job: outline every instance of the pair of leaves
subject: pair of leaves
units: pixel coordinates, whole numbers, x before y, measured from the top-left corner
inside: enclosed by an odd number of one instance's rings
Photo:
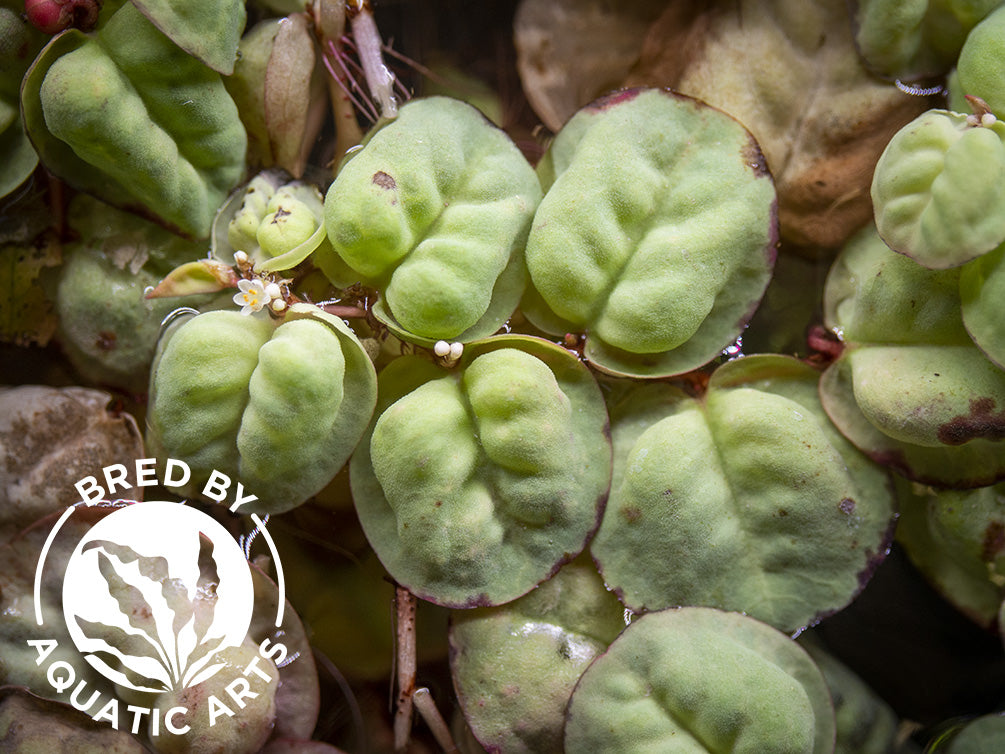
[[[233,310],[209,312],[177,320],[163,336],[152,368],[147,446],[157,458],[183,458],[193,470],[189,493],[196,495],[214,470],[224,473],[259,499],[243,508],[242,512],[277,512],[295,507],[324,487],[347,460],[371,417],[376,398],[376,377],[372,361],[345,322],[309,304],[294,304],[279,326],[264,313],[250,317]]]
[[[357,447],[350,466],[353,499],[366,536],[391,576],[419,597],[451,608],[501,604],[524,594],[581,551],[598,522],[608,488],[610,464],[605,411],[599,389],[586,367],[567,351],[541,339],[524,336],[499,336],[467,345],[457,371],[448,374],[417,357],[396,359],[380,373],[378,406],[373,422]]]
[[[235,105],[225,91],[219,74],[185,52],[147,20],[130,2],[122,6],[93,35],[69,30],[52,39],[26,74],[21,97],[27,132],[46,167],[73,185],[119,206],[138,211],[188,235],[200,238],[208,235],[214,212],[243,173],[246,136]],[[217,5],[197,4],[210,10]]]
[[[1001,339],[995,326],[975,329],[983,336],[976,344],[971,337],[967,312],[977,312],[977,322],[987,324],[992,305],[983,295],[969,302],[961,316],[961,290],[964,279],[969,296],[974,296],[974,280],[986,273],[985,262],[1001,258],[990,254],[959,269],[930,270],[888,249],[873,228],[866,228],[849,244],[832,266],[825,289],[825,320],[848,345],[839,359],[826,370],[821,382],[821,397],[828,414],[843,434],[874,459],[919,482],[957,487],[975,487],[993,483],[1005,474],[1005,452],[1001,413],[1005,403],[1005,370],[988,356],[1001,355]]]
[[[775,257],[777,238],[775,189],[756,141],[738,121],[691,98],[656,89],[632,89],[602,98],[577,113],[558,135],[537,167],[546,193],[536,213],[527,243],[526,258],[531,280],[522,310],[532,323],[549,333],[586,332],[585,356],[601,370],[618,375],[661,377],[693,370],[715,357],[739,335],[767,287]]]
[[[468,104],[441,96],[407,102],[394,121],[369,133],[363,148],[344,162],[325,199],[325,222],[329,239],[342,264],[365,283],[382,291],[373,313],[399,337],[430,347],[438,339],[467,342],[494,334],[515,310],[524,286],[523,250],[532,217],[542,193],[534,171],[509,137]],[[330,267],[321,259],[322,270]]]

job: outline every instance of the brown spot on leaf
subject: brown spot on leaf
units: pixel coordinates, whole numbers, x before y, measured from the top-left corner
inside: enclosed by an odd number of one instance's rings
[[[641,510],[637,507],[631,506],[633,507],[626,507],[621,509],[621,514],[628,523],[634,523],[639,520],[642,514]]]
[[[982,398],[970,400],[970,414],[957,416],[940,426],[937,432],[938,440],[947,445],[960,445],[977,438],[995,441],[1005,440],[1005,410],[996,413],[992,413],[996,405],[994,398]]]
[[[780,508],[776,514],[780,517],[785,517],[789,515],[787,510],[783,508]]]
[[[272,222],[274,224],[284,217],[288,216],[292,213],[280,206],[276,210]]]
[[[848,498],[844,498],[838,505],[840,510],[847,515],[851,515],[855,509],[855,503],[852,499]]]
[[[392,176],[383,171],[377,171],[372,178],[372,182],[376,185],[386,190],[392,190],[396,188],[396,181]]]
[[[99,332],[95,344],[97,348],[103,351],[110,351],[115,349],[117,344],[117,338],[116,333],[104,330]]]
[[[985,532],[982,542],[982,559],[989,563],[995,560],[998,555],[1005,549],[1005,526],[999,521],[992,521],[988,526]]]

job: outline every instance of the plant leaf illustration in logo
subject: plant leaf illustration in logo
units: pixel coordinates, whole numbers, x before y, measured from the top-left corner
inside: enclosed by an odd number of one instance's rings
[[[140,555],[130,547],[106,540],[88,542],[83,551],[97,550],[98,569],[130,629],[85,620],[76,615],[77,623],[87,639],[104,644],[89,650],[86,660],[104,673],[139,690],[154,691],[185,688],[211,676],[221,665],[205,666],[227,642],[222,636],[206,637],[214,621],[219,575],[212,540],[200,535],[198,560],[199,576],[193,591],[183,579],[172,576],[165,557]],[[124,567],[135,562],[136,570]],[[141,579],[132,583],[137,573]]]

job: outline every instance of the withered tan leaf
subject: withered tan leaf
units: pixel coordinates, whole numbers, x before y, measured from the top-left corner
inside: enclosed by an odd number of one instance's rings
[[[517,51],[517,65],[526,95],[535,111],[549,129],[556,132],[575,111],[609,89],[616,88],[638,59],[646,30],[666,5],[666,0],[636,0],[628,3],[609,0],[523,0],[518,8],[514,23],[514,39]]]
[[[0,387],[0,541],[6,541],[14,534],[49,513],[61,510],[80,499],[73,485],[87,475],[102,479],[102,468],[115,463],[125,463],[128,469],[143,453],[141,434],[132,415],[108,408],[112,397],[103,391],[74,387],[19,386],[15,387]],[[139,496],[143,489],[135,487],[131,492]]]
[[[668,86],[725,110],[745,124],[759,141],[778,186],[780,234],[788,242],[812,249],[837,247],[872,216],[869,191],[874,165],[888,141],[897,130],[932,105],[926,98],[911,96],[871,76],[861,64],[854,45],[847,5],[843,0],[745,0],[703,4],[701,12],[682,23],[682,4],[679,0],[670,4],[661,19],[650,28],[639,62],[623,83],[629,85]]]
[[[111,729],[106,722],[95,722],[90,715],[76,710],[68,704],[40,699],[24,689],[10,687],[0,690],[0,743],[5,751],[17,752],[40,751],[72,751],[82,754],[142,754],[148,750],[126,730]]]
[[[326,100],[325,88],[307,19],[304,14],[294,14],[282,20],[275,38],[265,75],[264,94],[265,122],[276,163],[297,179],[303,175],[307,158],[325,114]]]

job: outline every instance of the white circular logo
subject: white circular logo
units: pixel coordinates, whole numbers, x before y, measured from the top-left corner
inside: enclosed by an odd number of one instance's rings
[[[222,525],[201,511],[178,503],[152,501],[120,508],[98,522],[78,543],[67,564],[63,585],[63,614],[71,638],[88,663],[109,680],[134,690],[156,692],[185,689],[211,677],[224,666],[212,661],[220,650],[241,645],[247,636],[253,609],[253,584],[249,566],[240,547]]]

